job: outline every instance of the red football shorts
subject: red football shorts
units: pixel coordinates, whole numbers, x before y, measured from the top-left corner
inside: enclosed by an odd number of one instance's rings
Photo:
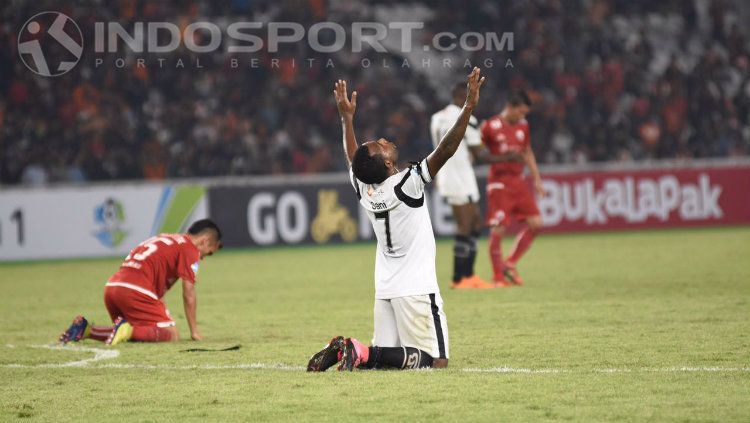
[[[113,322],[120,316],[124,317],[132,326],[149,326],[168,327],[175,326],[175,322],[172,319],[163,301],[152,298],[147,295],[129,288],[118,286],[106,286],[104,296],[105,305]]]
[[[499,181],[488,182],[487,187],[487,204],[486,221],[489,226],[508,225],[512,218],[515,219],[523,220],[531,216],[535,216],[540,214],[534,197],[529,187],[524,179],[520,178],[505,178]]]

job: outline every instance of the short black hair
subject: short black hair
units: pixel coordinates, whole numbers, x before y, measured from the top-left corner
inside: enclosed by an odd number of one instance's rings
[[[466,82],[459,82],[454,85],[452,92],[452,97],[454,97],[455,98],[458,94],[463,92],[466,91]]]
[[[371,156],[368,147],[363,144],[358,147],[354,155],[352,162],[352,170],[355,177],[362,182],[366,184],[379,184],[386,180],[388,176],[388,170],[386,166],[384,157],[380,152]]]
[[[193,235],[199,235],[206,232],[210,232],[212,236],[214,236],[221,245],[222,234],[217,224],[210,219],[202,219],[192,223],[188,230],[188,234]]]
[[[529,96],[526,91],[522,90],[518,90],[510,93],[507,101],[509,105],[514,106],[512,107],[517,107],[523,104],[530,107],[532,106],[532,102]]]

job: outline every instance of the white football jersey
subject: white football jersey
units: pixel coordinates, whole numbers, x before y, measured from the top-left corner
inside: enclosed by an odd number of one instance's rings
[[[476,117],[471,116],[463,139],[454,155],[445,164],[436,176],[437,190],[443,197],[454,197],[478,195],[478,189],[475,175],[472,164],[471,155],[468,147],[482,145]],[[456,122],[461,112],[461,107],[451,104],[431,116],[430,133],[435,148],[444,136]]]
[[[432,181],[424,160],[388,178],[381,184],[366,184],[356,179],[350,169],[350,176],[361,206],[365,209],[373,227],[377,240],[375,272],[375,299],[389,299],[407,296],[439,293],[435,268],[436,248],[435,239],[425,197],[425,185]]]

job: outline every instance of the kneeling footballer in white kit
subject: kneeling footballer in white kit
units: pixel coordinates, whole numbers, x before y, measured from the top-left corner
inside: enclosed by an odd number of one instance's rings
[[[437,281],[435,266],[436,246],[430,218],[425,202],[424,188],[456,151],[463,137],[472,112],[478,101],[480,88],[484,81],[476,67],[468,77],[466,101],[455,123],[428,157],[400,171],[395,167],[398,157],[395,145],[384,139],[367,142],[359,146],[354,133],[353,118],[356,107],[356,90],[349,100],[345,81],[338,80],[334,92],[343,127],[344,146],[353,186],[361,206],[365,209],[372,224],[377,239],[373,346],[368,347],[353,338],[335,337],[309,360],[307,371],[324,371],[338,363],[338,370],[352,370],[356,368],[394,368],[405,369],[429,367],[442,368],[447,366],[449,349],[447,323]]]

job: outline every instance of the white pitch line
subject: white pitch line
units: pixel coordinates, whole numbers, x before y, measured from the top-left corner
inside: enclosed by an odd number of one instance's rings
[[[211,364],[195,365],[153,365],[123,364],[111,363],[94,366],[97,368],[129,369],[169,370],[257,370],[255,369],[270,370],[304,371],[307,367],[290,365],[279,363],[259,363],[228,365],[215,365]]]
[[[568,370],[545,368],[536,369],[524,368],[498,367],[492,368],[465,368],[460,370],[467,372],[490,373],[508,373],[515,374],[519,373],[536,374],[563,373],[569,372]]]
[[[47,368],[115,369],[156,370],[278,370],[300,372],[306,369],[302,366],[297,366],[280,363],[252,363],[229,365],[204,364],[200,365],[178,365],[110,363],[94,364],[72,364],[77,362],[58,364],[6,364],[0,365],[3,368],[20,368],[24,369]],[[738,367],[677,367],[655,368],[619,368],[580,370],[545,368],[533,369],[527,368],[495,367],[493,368],[464,368],[459,370],[464,372],[475,373],[518,374],[551,374],[598,373],[608,374],[645,372],[660,373],[750,373],[750,368]]]
[[[29,369],[45,368],[43,369],[66,368],[107,369],[125,369],[148,370],[274,370],[297,371],[304,371],[306,368],[302,366],[295,366],[278,363],[265,364],[267,363],[257,363],[230,365],[214,365],[210,364],[198,365],[160,365],[138,364],[110,363],[94,365],[85,364],[77,365],[70,363],[55,364],[46,363],[42,364],[4,364],[0,365],[1,368]]]
[[[244,363],[224,365],[214,364],[181,365],[155,364],[99,363],[104,360],[110,360],[119,357],[121,351],[114,349],[93,348],[74,345],[33,345],[29,347],[61,351],[93,352],[95,357],[63,363],[21,364],[0,364],[0,368],[19,368],[24,369],[47,368],[125,369],[160,370],[269,370],[302,371],[307,369],[303,366],[298,366],[281,363]],[[701,367],[677,366],[672,367],[610,368],[579,369],[531,368],[518,368],[504,366],[488,368],[464,368],[459,370],[464,372],[477,373],[520,374],[600,373],[607,374],[643,372],[662,373],[750,373],[750,367],[717,367],[713,366]],[[16,346],[5,345],[10,349]]]
[[[642,371],[649,372],[649,371],[664,372],[750,372],[750,368],[744,367],[727,368],[721,367],[668,367],[670,368],[652,369],[642,369]]]
[[[104,360],[114,359],[120,356],[119,350],[113,349],[108,349],[94,348],[70,345],[51,344],[53,345],[32,345],[31,348],[65,351],[88,352],[93,352],[95,357],[70,362],[53,364],[45,364],[37,365],[51,368],[60,367],[81,367],[88,366],[92,363]],[[10,367],[14,365],[6,365]]]
[[[496,367],[494,368],[466,368],[461,370],[466,372],[487,373],[504,373],[517,374],[521,373],[532,374],[573,373],[602,373],[606,374],[644,372],[663,373],[700,373],[725,372],[729,373],[746,372],[750,372],[750,368],[746,367],[675,367],[653,368],[613,368],[584,370],[557,369],[549,368],[532,369],[524,368]]]

